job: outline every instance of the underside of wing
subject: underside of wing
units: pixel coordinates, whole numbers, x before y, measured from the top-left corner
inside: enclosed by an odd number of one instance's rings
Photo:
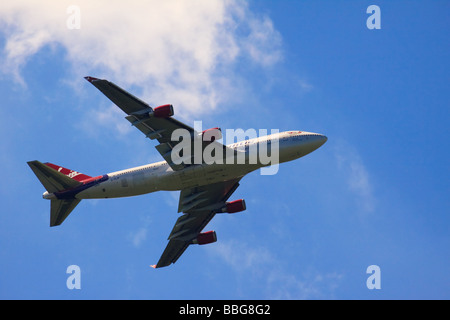
[[[239,185],[239,179],[232,180],[199,187],[182,190],[180,194],[179,209],[184,214],[178,218],[168,238],[169,242],[158,263],[154,268],[164,267],[176,262],[190,244],[207,244],[217,241],[216,233],[212,231],[201,233],[202,230],[217,213],[227,212],[231,213],[245,210],[245,204],[244,200],[239,200],[232,202],[226,202]]]

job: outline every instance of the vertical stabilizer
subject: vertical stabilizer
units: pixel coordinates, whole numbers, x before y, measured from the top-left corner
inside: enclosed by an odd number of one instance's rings
[[[59,192],[65,190],[76,187],[82,184],[81,182],[77,181],[62,173],[36,160],[34,161],[27,162],[30,167],[33,171],[42,184],[49,193]]]

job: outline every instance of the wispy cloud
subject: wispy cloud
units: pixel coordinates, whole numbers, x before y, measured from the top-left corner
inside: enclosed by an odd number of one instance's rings
[[[266,16],[261,19],[251,19],[249,22],[250,32],[248,37],[244,43],[244,47],[248,52],[253,61],[264,66],[271,66],[273,65],[282,59],[282,55],[281,50],[274,50],[272,49],[281,47],[281,37],[277,31],[274,28],[272,21]]]
[[[147,235],[147,229],[144,227],[143,227],[138,230],[138,231],[131,234],[130,233],[130,238],[132,242],[135,247],[139,247],[144,240],[146,239]]]
[[[346,142],[342,141],[335,147],[335,155],[338,169],[346,176],[347,187],[355,196],[356,201],[359,208],[362,213],[370,213],[374,211],[376,202],[373,192],[373,187],[371,181],[370,175],[361,157],[355,148]]]
[[[246,285],[253,284],[262,290],[261,294],[267,299],[301,299],[332,298],[334,290],[338,287],[343,275],[336,273],[330,273],[322,274],[309,268],[307,272],[301,273],[294,273],[280,263],[277,256],[267,248],[263,247],[251,247],[248,243],[231,240],[231,241],[222,241],[215,244],[209,252],[214,255],[219,257],[240,276],[245,280]],[[238,290],[245,290],[243,287]]]
[[[123,111],[118,108],[114,105],[110,105],[106,108],[100,107],[101,108],[92,109],[87,111],[85,116],[85,120],[75,124],[80,129],[92,136],[100,136],[99,133],[104,127],[108,127],[120,134],[116,135],[119,137],[124,136],[128,133],[133,130],[133,129],[128,122],[124,120],[124,115]],[[93,120],[98,126],[91,125]]]
[[[146,217],[141,219],[141,225],[137,230],[133,231],[128,234],[128,240],[130,240],[134,247],[138,248],[147,239],[147,231],[152,221],[149,217]]]

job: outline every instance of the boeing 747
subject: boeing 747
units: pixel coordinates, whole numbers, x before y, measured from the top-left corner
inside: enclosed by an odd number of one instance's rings
[[[63,222],[82,199],[118,198],[140,195],[160,191],[180,191],[178,211],[182,213],[177,220],[168,238],[168,243],[155,268],[164,267],[176,262],[191,244],[208,244],[217,241],[215,231],[202,232],[204,228],[217,213],[234,213],[246,210],[246,205],[243,199],[228,201],[244,176],[252,171],[299,158],[312,152],[324,144],[328,139],[324,135],[302,131],[290,131],[282,132],[225,145],[219,142],[221,138],[221,129],[215,128],[199,132],[187,125],[173,118],[174,110],[172,105],[164,105],[154,108],[111,82],[93,77],[84,77],[127,114],[125,118],[148,138],[159,142],[156,148],[164,160],[159,162],[92,177],[54,164],[31,161],[28,164],[47,191],[43,193],[43,198],[50,200],[50,226],[58,226]],[[269,162],[265,160],[268,154],[276,155],[276,159]],[[252,150],[256,152],[252,159]]]

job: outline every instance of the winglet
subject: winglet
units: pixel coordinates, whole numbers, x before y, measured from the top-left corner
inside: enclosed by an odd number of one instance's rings
[[[96,81],[100,80],[100,79],[93,77],[88,76],[84,77],[84,78],[91,83],[94,81]]]

